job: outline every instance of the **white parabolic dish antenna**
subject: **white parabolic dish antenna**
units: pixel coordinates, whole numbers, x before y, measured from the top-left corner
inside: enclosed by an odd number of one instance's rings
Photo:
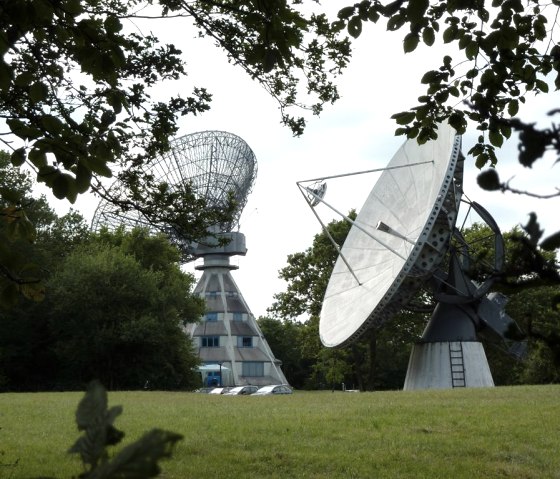
[[[419,146],[416,140],[407,140],[393,157],[375,184],[352,226],[333,270],[324,298],[320,319],[319,333],[322,343],[328,347],[341,346],[357,338],[368,328],[380,326],[408,303],[414,294],[433,274],[446,253],[456,220],[462,192],[463,158],[461,154],[461,140],[454,129],[447,124],[442,124],[437,131],[438,138]]]

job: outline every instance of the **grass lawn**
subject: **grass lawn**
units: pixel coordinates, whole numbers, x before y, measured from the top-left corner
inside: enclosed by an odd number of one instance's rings
[[[466,478],[560,478],[560,386],[532,386],[409,392],[402,391],[365,393],[297,392],[290,396],[218,396],[190,393],[148,392],[109,392],[109,405],[123,405],[124,411],[115,425],[126,433],[124,445],[154,426],[181,433],[186,437],[177,446],[172,459],[162,462],[164,478]],[[12,394],[0,394],[0,479],[12,479],[45,476],[69,478],[82,472],[79,461],[65,452],[79,436],[74,421],[74,411],[83,393],[58,393]]]

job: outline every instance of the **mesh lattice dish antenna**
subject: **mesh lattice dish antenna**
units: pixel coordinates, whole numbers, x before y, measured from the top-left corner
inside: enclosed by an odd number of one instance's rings
[[[236,206],[231,222],[217,226],[221,232],[229,232],[235,229],[252,187],[257,171],[256,157],[245,141],[233,134],[221,131],[205,131],[187,135],[171,141],[171,150],[163,155],[154,159],[146,165],[146,172],[152,174],[156,182],[169,184],[174,191],[183,189],[190,184],[197,197],[206,199],[208,208],[217,209],[224,208],[232,199]],[[134,210],[126,212],[119,211],[115,206],[102,200],[93,216],[92,229],[96,230],[103,225],[114,227],[124,224],[130,226],[150,226],[142,214]],[[118,193],[123,187],[118,181],[111,186],[112,193]],[[156,229],[169,233],[169,225],[156,225]],[[181,245],[181,238],[174,239]]]
[[[323,344],[330,347],[341,346],[354,339],[371,326],[379,326],[389,319],[408,302],[417,290],[431,277],[446,253],[455,224],[462,192],[462,157],[460,151],[461,139],[449,125],[439,127],[437,140],[420,145],[415,140],[406,142],[396,153],[375,185],[353,224],[336,263],[327,288],[321,312],[319,332]]]

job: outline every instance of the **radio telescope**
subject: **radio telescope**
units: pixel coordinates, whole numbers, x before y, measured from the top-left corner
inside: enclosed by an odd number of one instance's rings
[[[142,227],[167,234],[170,240],[180,248],[185,258],[204,260],[194,268],[203,272],[193,292],[206,300],[207,310],[200,323],[186,325],[186,331],[190,336],[202,362],[200,370],[204,384],[226,386],[254,384],[259,385],[286,383],[279,361],[275,358],[254,317],[233,279],[231,271],[239,268],[230,264],[230,257],[246,254],[245,236],[238,231],[239,220],[257,173],[256,157],[246,142],[234,134],[222,131],[202,131],[172,140],[170,151],[146,164],[145,172],[153,177],[155,183],[164,183],[174,192],[186,191],[188,185],[198,198],[205,199],[208,209],[225,209],[232,200],[235,206],[231,221],[211,226],[207,239],[195,245],[170,225],[163,223],[155,225],[136,210],[121,211],[102,199],[95,212],[91,228],[97,230],[104,226],[113,229],[123,225],[127,228]],[[109,188],[109,193],[121,193],[124,187],[118,180]]]
[[[493,231],[495,240],[493,273],[479,285],[467,276],[468,247],[456,225],[460,205],[464,203],[462,182],[464,158],[461,153],[461,139],[449,124],[441,124],[436,139],[419,146],[416,140],[407,140],[383,170],[354,222],[325,202],[317,183],[320,179],[297,183],[312,210],[316,203],[324,203],[353,224],[341,249],[327,287],[321,311],[319,331],[322,343],[328,347],[344,346],[355,340],[369,328],[380,328],[399,311],[407,306],[421,288],[430,287],[437,305],[419,343],[414,345],[410,359],[404,389],[416,389],[493,386],[493,381],[483,347],[479,341],[481,337],[504,340],[516,324],[504,312],[505,297],[494,294],[487,295],[495,275],[503,266],[504,248],[499,228],[489,213],[477,203],[468,202],[471,207]]]

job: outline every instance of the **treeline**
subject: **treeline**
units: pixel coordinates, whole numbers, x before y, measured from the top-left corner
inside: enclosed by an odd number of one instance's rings
[[[193,389],[199,381],[192,369],[199,361],[183,331],[185,322],[197,321],[204,311],[204,302],[191,294],[194,284],[194,276],[181,272],[179,252],[162,236],[149,235],[143,230],[91,233],[81,216],[73,211],[60,217],[49,207],[44,197],[33,198],[31,192],[32,184],[27,176],[11,168],[7,155],[0,153],[0,187],[18,189],[27,217],[35,226],[35,239],[32,243],[17,240],[3,245],[14,256],[25,257],[30,268],[37,269],[45,297],[40,301],[29,300],[24,294],[12,295],[13,281],[4,275],[0,280],[0,288],[5,293],[0,311],[0,391],[34,391],[83,389],[91,379],[99,379],[108,389]],[[2,205],[3,219],[0,228],[6,230],[11,227],[6,206]]]

